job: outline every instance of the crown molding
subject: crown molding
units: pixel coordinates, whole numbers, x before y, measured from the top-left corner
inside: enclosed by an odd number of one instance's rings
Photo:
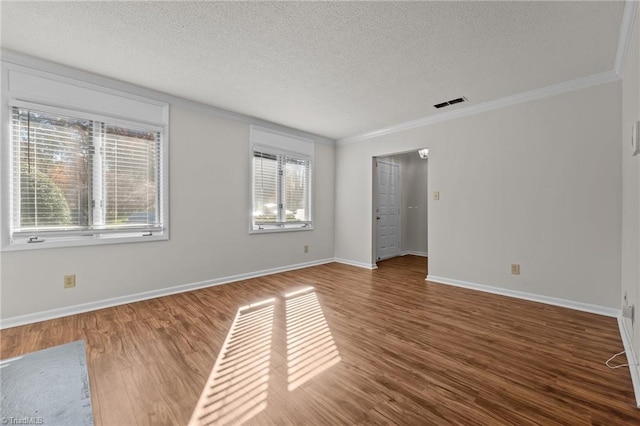
[[[317,142],[335,146],[335,140],[329,138],[258,118],[227,110],[202,103],[140,86],[64,65],[6,49],[1,49],[0,55],[3,62],[54,74],[114,90],[134,95],[169,103],[170,105],[189,109],[221,118],[245,123],[258,125],[297,136],[310,139]]]
[[[440,122],[477,114],[483,112],[498,109],[517,104],[565,93],[576,90],[620,80],[620,75],[614,70],[606,72],[592,75],[578,79],[564,82],[522,93],[442,113],[406,122],[369,132],[337,140],[337,145],[343,145],[362,141],[406,130],[425,126]]]
[[[631,39],[633,32],[638,4],[638,0],[626,0],[622,20],[618,45],[614,68],[616,73],[620,75],[624,66],[628,50],[631,43]]]

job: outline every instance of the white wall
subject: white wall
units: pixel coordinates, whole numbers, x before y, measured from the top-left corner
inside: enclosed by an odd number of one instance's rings
[[[427,167],[428,160],[421,159],[415,150],[395,157],[400,166],[401,194],[401,252],[412,252],[416,254],[427,254],[427,219],[428,215],[427,206]]]
[[[640,170],[640,156],[632,157],[630,153],[630,144],[632,125],[634,121],[640,120],[640,7],[637,7],[635,26],[624,67],[622,71],[623,80],[622,85],[622,191],[622,255],[621,262],[622,298],[625,292],[628,294],[628,304],[635,304],[637,310],[640,306]],[[634,328],[630,320],[624,320],[626,328],[633,333],[633,339],[636,355],[640,354],[640,332],[636,320]]]
[[[363,265],[372,264],[371,250],[372,232],[371,210],[372,188],[371,157],[430,147],[428,193],[439,189],[440,201],[429,200],[429,271],[431,275],[607,307],[619,308],[621,247],[621,152],[620,141],[621,83],[614,82],[515,105],[337,147],[336,166],[336,256]],[[510,275],[510,263],[521,263],[521,276]]]
[[[315,143],[315,230],[274,234],[248,235],[248,228],[250,208],[249,125],[189,109],[172,107],[170,122],[170,240],[165,242],[140,243],[8,252],[1,253],[1,319],[111,298],[307,262],[334,258],[334,147],[326,144]],[[77,274],[77,288],[68,290],[63,289],[64,274]],[[309,245],[309,253],[303,253],[303,245]]]

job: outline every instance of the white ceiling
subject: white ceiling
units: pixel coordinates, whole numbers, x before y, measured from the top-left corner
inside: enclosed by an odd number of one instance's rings
[[[1,47],[204,103],[336,139],[344,138],[440,113],[431,105],[465,95],[471,105],[614,69],[624,5],[622,1],[608,2],[272,2],[21,2],[1,1]]]

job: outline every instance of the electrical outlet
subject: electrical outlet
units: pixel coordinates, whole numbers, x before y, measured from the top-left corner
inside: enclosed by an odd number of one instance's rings
[[[64,278],[64,288],[74,288],[76,285],[76,278],[75,274],[71,274],[73,275],[65,275]]]
[[[629,305],[631,306],[624,306],[622,310],[622,315],[624,318],[628,318],[631,319],[632,323],[634,323],[634,316],[635,312],[634,305]]]
[[[308,253],[309,251],[309,247],[308,245],[304,245],[304,253]]]
[[[520,275],[520,264],[511,264],[511,273],[514,275]]]

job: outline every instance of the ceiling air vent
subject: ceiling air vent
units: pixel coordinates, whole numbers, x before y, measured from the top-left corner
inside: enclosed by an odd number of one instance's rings
[[[440,103],[434,105],[434,107],[439,109],[448,106],[464,102],[468,101],[466,97],[461,97],[459,98]]]

